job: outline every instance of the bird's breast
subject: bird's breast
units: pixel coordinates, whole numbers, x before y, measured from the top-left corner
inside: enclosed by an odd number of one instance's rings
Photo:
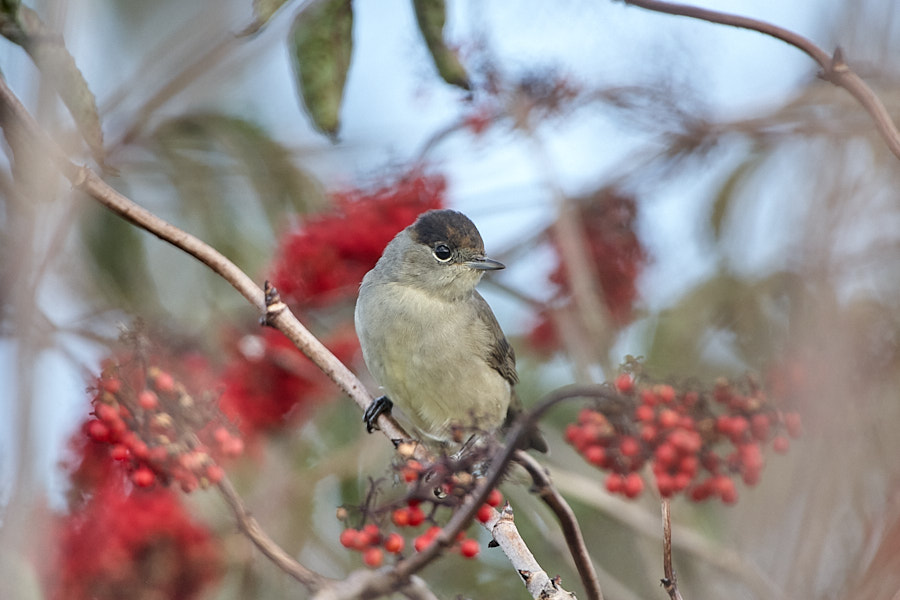
[[[509,403],[511,390],[509,383],[486,361],[492,343],[490,330],[480,317],[473,303],[466,301],[446,301],[417,290],[395,284],[382,284],[378,287],[363,285],[356,310],[357,329],[368,368],[393,402],[406,416],[414,427],[429,437],[448,441],[454,425],[493,431],[503,423]]]

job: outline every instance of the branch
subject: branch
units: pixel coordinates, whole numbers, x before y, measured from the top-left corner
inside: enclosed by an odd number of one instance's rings
[[[533,481],[539,496],[551,509],[557,516],[570,552],[575,562],[588,598],[592,600],[604,600],[598,578],[584,541],[576,516],[566,501],[559,493],[553,485],[545,468],[529,454],[520,450],[515,454],[515,461],[527,470]]]
[[[662,498],[661,506],[663,526],[663,555],[664,577],[661,581],[664,588],[672,600],[682,600],[682,597],[677,587],[677,579],[672,562],[672,556],[670,502],[668,497]]]
[[[900,158],[900,134],[885,106],[871,88],[847,66],[839,46],[832,56],[810,40],[794,32],[770,23],[747,17],[686,5],[654,0],[623,0],[624,3],[660,13],[682,16],[759,32],[782,41],[804,52],[820,65],[822,71],[819,77],[848,91],[872,117],[879,132],[885,141],[889,149],[896,157]]]
[[[257,547],[264,554],[278,567],[312,591],[320,590],[325,584],[336,582],[308,569],[295,560],[267,535],[244,505],[229,479],[223,478],[218,485],[219,489],[235,515],[239,528]]]

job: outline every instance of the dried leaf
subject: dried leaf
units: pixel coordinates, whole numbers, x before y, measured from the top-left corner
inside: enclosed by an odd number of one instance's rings
[[[303,102],[315,128],[335,140],[340,124],[340,109],[352,52],[352,27],[353,19],[352,6],[350,0],[319,0],[298,14],[292,27],[290,35],[291,52],[297,85]]]

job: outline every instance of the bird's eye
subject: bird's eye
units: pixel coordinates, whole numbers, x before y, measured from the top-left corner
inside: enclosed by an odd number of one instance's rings
[[[452,256],[452,252],[449,247],[445,244],[439,244],[434,248],[433,253],[436,259],[441,262],[445,262],[449,261]]]

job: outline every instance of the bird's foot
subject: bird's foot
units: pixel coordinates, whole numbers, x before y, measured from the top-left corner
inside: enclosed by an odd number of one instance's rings
[[[365,422],[367,432],[371,433],[378,428],[377,421],[380,415],[385,414],[390,415],[393,405],[392,401],[386,396],[380,396],[373,401],[367,408],[363,416],[363,421]]]

